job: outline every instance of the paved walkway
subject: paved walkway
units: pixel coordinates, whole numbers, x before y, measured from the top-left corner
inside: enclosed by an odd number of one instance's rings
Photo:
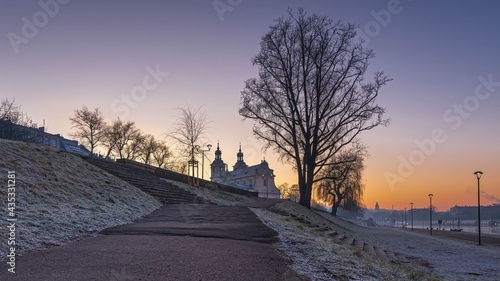
[[[77,242],[43,251],[31,253],[19,257],[15,274],[7,272],[5,262],[1,265],[0,280],[113,280],[117,281],[134,280],[302,280],[287,266],[288,262],[270,243],[277,240],[277,233],[263,224],[247,207],[241,206],[189,205],[167,205],[134,223],[105,229],[97,237],[85,239]]]
[[[478,234],[469,232],[455,232],[447,230],[437,230],[433,229],[433,236],[440,237],[444,237],[467,241],[477,245],[478,241]],[[482,245],[487,245],[500,247],[500,235],[495,235],[482,233],[481,237],[481,241]],[[423,234],[430,234],[430,229],[419,229],[415,228],[414,231],[415,232]],[[406,228],[407,231],[411,231],[411,228]]]

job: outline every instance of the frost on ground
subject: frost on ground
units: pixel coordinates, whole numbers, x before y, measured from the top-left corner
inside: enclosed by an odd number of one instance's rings
[[[500,280],[500,247],[483,245],[479,247],[476,243],[433,236],[401,229],[363,227],[341,219],[329,216],[329,219],[349,230],[386,249],[403,254],[411,260],[417,260],[424,261],[428,265],[420,268],[425,271],[439,276],[446,280],[493,280],[497,281]]]
[[[402,265],[392,263],[366,253],[355,247],[343,244],[324,234],[316,228],[310,228],[288,216],[283,216],[267,210],[254,208],[253,211],[270,227],[279,232],[280,242],[276,245],[285,255],[292,259],[293,263],[292,268],[301,275],[308,276],[313,280],[440,280],[430,274]],[[284,202],[276,205],[276,209],[301,217],[315,224],[327,226],[342,234],[349,232],[297,204],[290,202]]]
[[[133,186],[93,166],[73,155],[30,144],[0,140],[0,178],[3,182],[1,186],[7,186],[7,171],[15,171],[16,177],[16,199],[17,231],[16,240],[17,254],[31,250],[39,250],[55,245],[61,245],[82,237],[94,235],[99,231],[108,227],[129,222],[162,206],[156,199]],[[0,192],[0,197],[2,217],[7,218],[7,199],[6,188]],[[7,240],[2,238],[0,246],[0,256],[5,257],[7,249]],[[3,225],[0,229],[0,237],[7,237],[7,230]]]

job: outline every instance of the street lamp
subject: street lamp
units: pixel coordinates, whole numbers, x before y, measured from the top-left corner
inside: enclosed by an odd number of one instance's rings
[[[415,203],[410,203],[411,207],[411,229],[413,232],[413,204]]]
[[[483,173],[481,171],[477,171],[473,173],[476,175],[478,184],[478,244],[481,245],[481,226],[480,207],[480,179]]]
[[[402,228],[406,228],[407,222],[407,209],[405,206],[404,211],[404,227]]]
[[[430,211],[430,235],[432,235],[432,200],[433,194],[429,194],[428,197],[429,195],[430,203],[430,209],[429,207]]]
[[[197,151],[202,153],[202,181],[204,178],[204,164],[205,152],[207,152],[211,150],[212,145],[210,144],[208,144],[207,147],[209,149],[205,150],[201,149],[200,146],[196,145]]]

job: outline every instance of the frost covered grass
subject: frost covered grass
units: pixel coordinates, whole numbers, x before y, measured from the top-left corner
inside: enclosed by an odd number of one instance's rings
[[[16,171],[16,207],[15,212],[18,217],[16,246],[18,254],[26,251],[43,249],[51,246],[64,244],[83,237],[94,235],[99,231],[108,227],[129,222],[153,211],[162,206],[156,199],[133,186],[93,166],[76,156],[67,153],[55,151],[49,148],[18,142],[0,140],[0,178],[2,182],[3,189],[0,193],[0,197],[2,217],[7,217],[7,199],[6,188],[8,171]],[[2,238],[0,248],[0,256],[5,257],[7,249],[7,240]],[[3,225],[0,229],[0,237],[7,237],[7,230]]]
[[[268,210],[254,208],[253,211],[270,227],[279,232],[280,242],[276,245],[284,254],[293,260],[292,268],[298,273],[309,277],[313,280],[440,280],[427,273],[402,265],[393,263],[368,254],[353,246],[343,244],[337,241],[330,236],[323,233],[317,228],[310,228],[289,216],[284,216]],[[284,202],[276,205],[276,209],[305,219],[313,224],[331,228],[340,233],[352,234],[348,230],[328,221],[315,213],[293,202]]]
[[[489,280],[496,281],[500,280],[500,247],[492,245],[485,245],[479,246],[472,242],[437,236],[432,236],[417,231],[413,232],[409,229],[374,227],[363,227],[348,221],[333,217],[326,214],[322,213],[335,223],[342,226],[347,229],[386,249],[396,252],[405,254],[408,259],[412,261],[411,265],[416,266],[423,271],[439,276],[444,280],[454,281],[457,280]]]

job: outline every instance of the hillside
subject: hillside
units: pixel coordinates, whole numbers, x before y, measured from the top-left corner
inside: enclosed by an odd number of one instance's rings
[[[16,239],[17,254],[30,250],[41,249],[55,245],[60,245],[82,237],[96,234],[99,230],[112,226],[129,222],[150,212],[162,206],[156,199],[133,186],[93,166],[73,155],[30,144],[0,140],[0,175],[2,190],[0,197],[2,217],[6,218],[8,214],[7,205],[7,181],[8,171],[15,171],[16,179],[15,185],[16,207],[14,211],[18,219]],[[5,257],[7,248],[7,239],[2,239],[0,249],[0,255]],[[3,225],[0,229],[0,237],[7,237],[7,230]]]
[[[150,213],[161,206],[159,201],[135,187],[73,155],[29,144],[0,140],[0,176],[2,188],[0,199],[4,218],[8,218],[7,195],[8,173],[15,170],[16,180],[15,184],[16,208],[13,212],[17,215],[16,254],[32,250],[40,250],[51,246],[60,245],[85,237],[91,236],[105,228],[126,223]],[[269,208],[269,200],[195,187],[167,179],[161,179],[210,202],[220,205],[238,205],[249,206],[265,224],[279,233],[280,242],[275,244],[277,250],[290,260],[292,269],[297,272],[314,280],[329,280],[333,277],[340,280],[440,280],[431,270],[426,272],[415,262],[403,265],[396,259],[385,259],[357,246],[356,241],[368,241],[371,237],[359,231],[351,231],[341,220],[333,222],[293,202],[287,201],[274,201],[276,205]],[[2,239],[0,247],[0,255],[6,256],[8,247],[6,239]],[[6,227],[0,227],[0,237],[8,237],[9,233]],[[398,252],[403,253],[408,249],[404,248]],[[4,219],[3,226],[8,223]]]

